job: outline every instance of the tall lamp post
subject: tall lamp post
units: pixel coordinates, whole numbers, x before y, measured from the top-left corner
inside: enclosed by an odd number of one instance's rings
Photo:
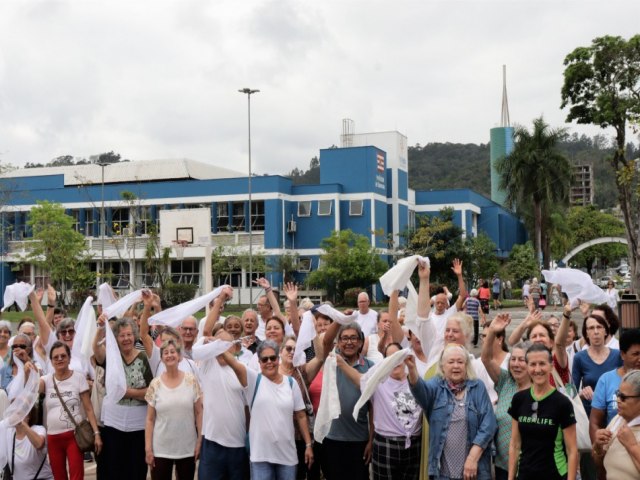
[[[101,258],[100,275],[104,282],[104,260],[105,256],[104,252],[105,234],[105,215],[104,192],[104,184],[105,186],[104,173],[105,167],[109,165],[109,163],[103,162],[96,163],[101,167],[101,201],[100,224],[101,252]]]
[[[250,304],[253,304],[252,285],[252,224],[251,220],[252,212],[252,177],[251,148],[251,95],[260,92],[260,90],[247,88],[246,87],[238,90],[239,92],[247,95],[248,117],[248,190],[249,212],[249,280],[250,300]]]

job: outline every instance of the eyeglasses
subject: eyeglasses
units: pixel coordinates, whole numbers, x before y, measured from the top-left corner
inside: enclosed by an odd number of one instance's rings
[[[617,390],[615,393],[615,394],[619,401],[625,402],[627,399],[634,398],[640,398],[640,395],[627,395]]]
[[[63,329],[65,330],[60,330],[59,334],[62,336],[73,335],[75,335],[76,332],[75,329]]]
[[[340,341],[346,343],[356,343],[359,341],[359,337],[357,336],[352,336],[348,337],[340,337]]]
[[[57,361],[64,360],[70,357],[67,356],[69,355],[63,354],[59,355],[55,355],[51,357],[52,360]]]
[[[22,349],[27,349],[27,345],[21,344],[13,344],[11,348],[13,349],[11,350]]]
[[[195,327],[181,327],[182,330],[185,331],[189,332],[190,331],[195,331],[198,329]]]
[[[538,401],[534,401],[532,404],[531,409],[532,407],[532,413],[531,417],[534,421],[537,420],[538,416]]]
[[[295,346],[288,345],[284,347],[284,350],[290,353],[294,351],[295,350]]]
[[[272,356],[268,356],[260,357],[260,362],[264,364],[269,363],[269,362],[274,363],[277,361],[278,357],[277,355],[270,355]]]

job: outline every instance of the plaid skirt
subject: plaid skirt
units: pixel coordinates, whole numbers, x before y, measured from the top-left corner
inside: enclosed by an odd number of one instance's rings
[[[418,480],[419,475],[422,436],[419,435],[411,437],[411,445],[405,449],[406,437],[385,437],[376,433],[373,442],[372,462],[373,480]]]

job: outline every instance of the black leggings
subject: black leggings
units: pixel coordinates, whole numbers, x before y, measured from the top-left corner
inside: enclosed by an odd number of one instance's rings
[[[151,470],[151,476],[152,480],[172,480],[173,467],[175,466],[177,480],[193,480],[195,472],[195,457],[190,457],[178,459],[171,459],[159,457],[154,458],[155,466]]]

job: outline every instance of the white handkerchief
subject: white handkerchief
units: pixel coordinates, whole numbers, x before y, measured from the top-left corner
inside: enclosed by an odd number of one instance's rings
[[[561,286],[563,293],[566,293],[571,303],[575,303],[578,300],[594,304],[606,303],[608,299],[607,294],[599,287],[595,285],[589,275],[579,270],[568,268],[561,268],[553,271],[543,270],[541,271],[548,283],[558,284]]]
[[[176,328],[181,324],[183,320],[197,312],[203,308],[220,295],[225,287],[229,285],[223,285],[218,287],[211,292],[158,313],[149,318],[149,325],[167,325]]]
[[[88,359],[92,356],[92,343],[97,329],[95,312],[93,306],[93,297],[89,296],[85,301],[78,315],[75,325],[76,334],[72,350],[72,357]]]
[[[13,303],[17,304],[21,311],[25,311],[28,304],[28,297],[35,287],[36,286],[23,282],[18,282],[7,286],[4,293],[3,300],[4,304],[2,310],[3,311],[10,307]]]
[[[339,394],[337,387],[337,371],[336,373],[337,364],[335,355],[332,351],[327,358],[324,365],[323,374],[322,393],[314,427],[314,439],[321,444],[330,430],[332,421],[340,416],[341,412],[341,408]]]
[[[106,395],[103,401],[115,405],[124,397],[127,387],[124,367],[121,354],[117,344],[117,341],[109,325],[105,325],[106,343],[106,368],[105,379]]]
[[[306,359],[305,350],[310,347],[316,336],[316,332],[313,315],[310,311],[306,311],[303,316],[296,344],[293,360],[294,367],[297,367],[306,363]]]
[[[109,284],[105,282],[99,286],[98,291],[97,303],[102,306],[103,310],[108,307],[116,303],[117,299],[114,293],[112,288]]]
[[[401,259],[379,279],[382,290],[387,295],[396,290],[403,290],[409,281],[415,269],[418,265],[418,262],[423,261],[430,267],[430,262],[428,257],[424,257],[417,255],[412,256]]]
[[[212,342],[206,344],[198,342],[192,349],[192,359],[197,362],[212,359],[228,350],[234,343],[217,339]]]
[[[358,310],[354,311],[351,315],[347,315],[335,309],[328,305],[325,304],[318,307],[317,311],[329,317],[336,322],[342,325],[346,325],[355,321],[358,315]]]
[[[124,297],[120,299],[114,303],[103,309],[103,314],[107,315],[107,318],[118,317],[122,316],[130,307],[141,299],[143,289],[141,289],[130,293]]]

